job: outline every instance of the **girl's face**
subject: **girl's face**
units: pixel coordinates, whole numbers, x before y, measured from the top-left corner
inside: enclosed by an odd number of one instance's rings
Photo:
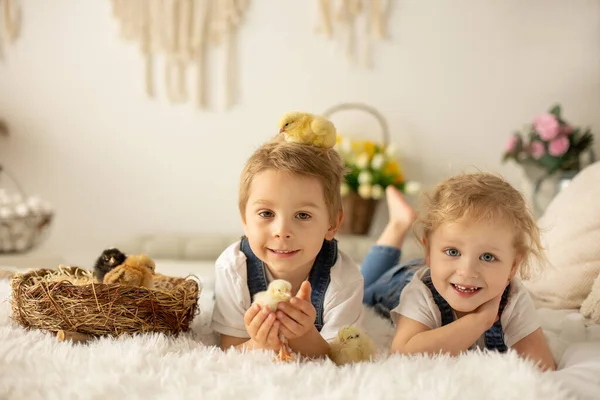
[[[517,271],[520,260],[516,252],[514,244],[515,234],[511,226],[501,219],[473,222],[455,222],[442,224],[431,234],[427,243],[426,256],[426,262],[430,268],[433,285],[440,294],[458,314],[463,315],[475,311],[478,307],[502,293]]]

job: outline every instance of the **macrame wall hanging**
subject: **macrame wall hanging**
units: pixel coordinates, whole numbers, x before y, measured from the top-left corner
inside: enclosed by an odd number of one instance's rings
[[[368,67],[372,67],[372,46],[375,41],[381,41],[387,39],[387,22],[391,12],[392,4],[395,0],[317,0],[319,8],[319,24],[316,29],[318,33],[322,33],[328,38],[334,38],[342,41],[347,56],[352,63]]]
[[[21,18],[20,7],[16,4],[15,0],[0,0],[0,23],[1,27],[0,34],[0,59],[4,58],[4,47],[8,44],[12,44],[17,39],[20,29],[20,24]]]
[[[121,37],[125,40],[137,42],[145,59],[145,86],[147,94],[151,97],[156,96],[155,77],[155,59],[160,55],[165,59],[163,80],[167,98],[172,103],[180,103],[192,100],[187,83],[189,67],[195,67],[195,102],[199,108],[207,107],[207,95],[208,83],[213,84],[215,79],[209,79],[206,75],[209,50],[223,45],[225,57],[224,74],[224,108],[230,108],[235,102],[237,94],[236,77],[236,50],[235,41],[242,18],[250,0],[112,0],[113,14],[120,25]]]

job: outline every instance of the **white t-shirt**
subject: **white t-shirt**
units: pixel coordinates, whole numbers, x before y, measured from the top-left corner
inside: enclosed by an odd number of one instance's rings
[[[517,278],[513,278],[507,303],[501,315],[501,322],[506,346],[510,347],[540,327],[533,303],[527,290]],[[434,300],[430,289],[423,283],[422,278],[429,268],[425,266],[417,271],[411,282],[404,288],[401,294],[399,305],[390,312],[392,317],[396,322],[400,314],[428,326],[431,330],[442,326],[441,313]],[[483,334],[472,347],[485,348]]]
[[[215,332],[239,338],[250,338],[246,330],[244,322],[244,315],[251,305],[251,300],[247,282],[246,256],[240,249],[240,242],[236,242],[228,247],[216,261],[215,278],[215,304],[212,320],[212,327]],[[359,269],[349,256],[338,249],[338,257],[330,272],[330,282],[325,294],[323,316],[324,324],[320,333],[325,340],[330,341],[336,336],[340,328],[346,325],[357,325],[362,328],[363,312],[362,302],[364,291],[364,281]]]

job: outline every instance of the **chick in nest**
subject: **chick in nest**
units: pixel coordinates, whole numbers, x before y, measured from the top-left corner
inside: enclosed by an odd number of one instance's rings
[[[284,280],[279,279],[277,280],[273,280],[268,286],[267,290],[255,294],[253,300],[253,304],[258,304],[269,309],[272,312],[276,312],[279,303],[284,302],[289,302],[292,296],[291,292],[292,288],[291,284]],[[281,347],[277,357],[280,361],[292,361],[295,359],[292,354],[291,350],[286,339],[280,331],[279,338],[281,342]]]
[[[376,348],[372,340],[361,330],[355,326],[343,326],[338,332],[337,336],[330,344],[330,357],[337,365],[341,365],[369,360],[375,353]]]
[[[104,277],[103,283],[107,284],[118,283],[123,285],[138,286],[149,288],[153,288],[153,278],[155,271],[155,263],[151,258],[144,254],[137,255],[131,255],[127,257],[123,263],[107,273]]]
[[[98,258],[95,263],[94,268],[94,273],[98,282],[103,282],[105,276],[108,272],[112,270],[125,261],[126,255],[116,248],[110,248],[104,250]]]
[[[336,129],[332,122],[324,117],[302,112],[294,112],[284,115],[279,122],[280,134],[283,134],[286,142],[293,143],[308,144],[324,148],[332,148],[336,143]]]

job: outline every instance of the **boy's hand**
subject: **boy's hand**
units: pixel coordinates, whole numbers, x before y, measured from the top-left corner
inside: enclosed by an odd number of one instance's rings
[[[499,295],[486,302],[477,308],[476,313],[480,318],[485,327],[485,331],[492,327],[494,323],[498,320],[499,316],[499,307],[502,296],[502,292]]]
[[[281,342],[278,335],[280,326],[280,322],[276,318],[275,313],[271,312],[268,308],[261,308],[259,304],[255,304],[245,312],[244,319],[246,329],[251,338],[254,343],[256,348],[271,350],[278,350],[281,346]]]
[[[305,335],[313,328],[316,317],[316,311],[310,300],[311,292],[311,286],[308,281],[303,282],[297,295],[291,299],[289,303],[280,303],[278,306],[277,318],[281,323],[280,328],[284,336],[288,339],[295,339]]]

